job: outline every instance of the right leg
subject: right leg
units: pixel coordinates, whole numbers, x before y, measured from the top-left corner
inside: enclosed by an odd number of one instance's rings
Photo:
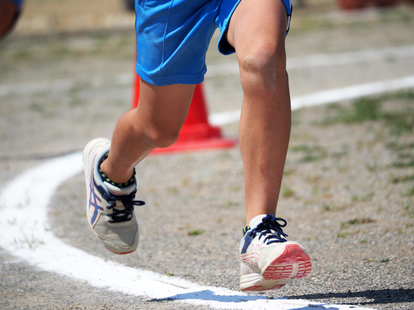
[[[180,84],[165,86],[155,86],[141,80],[140,95],[138,107],[129,111],[122,116],[118,122],[115,129],[108,158],[102,163],[101,168],[104,173],[113,181],[117,183],[123,183],[130,179],[133,174],[133,168],[155,148],[159,147],[161,148],[170,146],[177,140],[179,132],[185,120],[191,101],[195,86]]]
[[[142,205],[144,202],[134,200],[136,189],[136,183],[134,175],[134,167],[156,147],[167,147],[176,141],[179,132],[185,120],[194,89],[194,85],[183,85],[157,86],[142,82],[140,101],[138,107],[125,113],[118,122],[114,132],[112,143],[106,139],[95,139],[88,143],[83,152],[83,157],[87,195],[86,213],[90,227],[107,249],[118,254],[126,254],[132,252],[137,248],[139,236],[138,223],[134,213],[134,205]]]
[[[125,113],[117,123],[111,143],[108,139],[94,139],[84,149],[84,163],[87,188],[87,217],[94,232],[109,250],[121,254],[129,253],[135,250],[138,244],[138,225],[134,212],[134,205],[142,205],[143,202],[133,200],[136,192],[136,183],[134,175],[134,167],[146,157],[154,148],[171,146],[178,138],[179,132],[185,121],[196,84],[201,83],[206,69],[204,61],[209,39],[213,34],[216,27],[210,5],[206,5],[212,0],[168,0],[159,2],[167,5],[136,5],[137,60],[136,71],[141,78],[140,97],[138,107]]]

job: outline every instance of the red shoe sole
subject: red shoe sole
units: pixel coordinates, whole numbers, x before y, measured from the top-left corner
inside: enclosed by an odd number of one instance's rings
[[[296,279],[304,277],[310,274],[312,266],[309,256],[305,253],[299,245],[295,244],[288,244],[283,253],[278,257],[268,266],[263,274],[263,278],[266,280],[292,279]],[[295,275],[291,276],[294,271],[295,263],[298,267],[298,270]]]

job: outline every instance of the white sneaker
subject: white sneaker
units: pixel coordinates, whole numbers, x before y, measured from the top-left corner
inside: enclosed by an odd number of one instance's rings
[[[306,251],[300,244],[286,240],[287,235],[283,232],[282,227],[285,227],[287,223],[284,219],[274,217],[272,214],[256,216],[251,222],[241,241],[240,248],[241,269],[240,288],[243,291],[259,291],[264,290],[277,289],[282,287],[291,280],[304,277],[310,274],[312,267],[310,259]]]
[[[137,220],[134,211],[134,205],[144,205],[143,201],[134,201],[136,190],[136,182],[134,176],[126,186],[121,188],[109,183],[109,179],[103,180],[99,167],[102,160],[107,155],[110,145],[110,140],[99,138],[88,143],[83,152],[83,158],[87,197],[86,210],[88,222],[94,233],[104,245],[108,249],[117,254],[126,254],[135,251],[138,245],[139,233]]]

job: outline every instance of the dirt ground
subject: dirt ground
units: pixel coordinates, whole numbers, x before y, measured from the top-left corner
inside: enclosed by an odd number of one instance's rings
[[[414,138],[414,89],[397,93],[293,111],[292,135],[277,215],[288,220],[287,232],[290,238],[303,244],[312,255],[313,273],[303,280],[293,282],[281,290],[265,293],[270,298],[304,299],[314,302],[357,305],[380,309],[414,309]],[[116,121],[131,104],[134,58],[133,14],[125,12],[120,1],[28,0],[25,12],[15,31],[0,44],[0,184],[2,188],[23,171],[66,153],[81,150],[88,141],[99,136],[110,138]],[[140,189],[139,198],[146,201],[146,207],[137,209],[141,234],[139,251],[129,256],[116,256],[104,250],[89,231],[84,216],[84,176],[78,175],[61,186],[50,204],[49,217],[54,234],[70,245],[105,259],[206,285],[218,286],[238,290],[238,245],[244,220],[243,171],[239,149],[235,147],[230,149],[148,157],[137,169]],[[390,9],[371,9],[361,12],[346,13],[338,10],[335,2],[324,0],[305,1],[305,6],[295,8],[291,31],[287,39],[288,58],[293,60],[316,54],[329,54],[414,45],[414,7],[405,5]],[[0,249],[0,309],[204,309],[169,300],[155,300],[96,289],[80,281],[43,271],[15,257],[5,249]],[[292,97],[323,90],[414,75],[414,59],[414,55],[403,58],[380,59],[367,62],[320,68],[296,68],[289,71]],[[222,69],[235,61],[234,56],[224,57],[218,54],[213,41],[206,61],[211,69],[204,84],[209,113],[239,110],[242,94],[237,75]],[[223,136],[233,138],[238,136],[238,122],[222,126]]]

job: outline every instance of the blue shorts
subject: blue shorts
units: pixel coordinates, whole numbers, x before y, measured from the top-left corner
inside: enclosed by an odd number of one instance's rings
[[[135,0],[137,44],[137,53],[136,72],[143,80],[154,85],[189,84],[197,84],[201,83],[207,70],[205,62],[206,53],[211,39],[216,29],[220,28],[221,34],[218,44],[219,51],[225,55],[234,53],[234,49],[227,41],[224,35],[233,12],[241,0]],[[282,0],[285,6],[289,21],[292,9],[290,0]]]

